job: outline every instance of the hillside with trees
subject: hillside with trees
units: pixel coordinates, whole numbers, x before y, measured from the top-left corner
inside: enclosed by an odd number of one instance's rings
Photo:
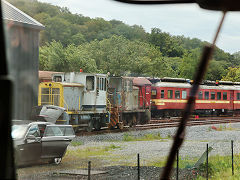
[[[155,27],[152,28],[151,32],[146,32],[142,26],[138,25],[131,26],[117,20],[113,20],[107,21],[102,18],[95,18],[85,17],[84,15],[71,13],[68,8],[55,6],[47,3],[38,2],[37,0],[7,0],[12,4],[43,24],[45,28],[40,34],[40,62],[39,66],[40,70],[61,71],[79,71],[80,68],[87,72],[109,73],[117,75],[149,76],[154,77],[178,77],[192,79],[201,54],[202,48],[206,43],[196,38],[190,38],[182,36],[174,36]],[[239,53],[231,54],[227,53],[217,47],[205,78],[209,80],[232,80],[240,81],[240,79],[230,77],[234,74],[232,71],[238,73],[240,56]]]

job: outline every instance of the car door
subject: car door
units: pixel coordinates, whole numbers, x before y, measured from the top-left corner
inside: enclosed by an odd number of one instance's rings
[[[22,162],[36,162],[36,164],[39,160],[41,155],[41,139],[38,127],[37,125],[32,125],[28,130],[28,131],[25,137],[24,144],[21,145],[18,150],[19,150],[19,157]]]
[[[64,154],[68,145],[70,144],[71,140],[75,137],[74,132],[71,125],[47,125],[43,136],[42,139],[42,158],[52,158],[63,157]]]

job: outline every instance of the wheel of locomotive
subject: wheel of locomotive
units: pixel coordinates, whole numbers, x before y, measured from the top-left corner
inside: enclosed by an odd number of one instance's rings
[[[130,122],[129,121],[129,126],[132,127],[134,127],[137,123],[137,115],[135,114],[133,114]]]
[[[88,125],[86,128],[86,129],[88,132],[92,132],[93,128],[93,124],[92,120],[89,120]]]
[[[96,120],[93,125],[94,129],[98,131],[101,129],[101,122],[98,120]]]
[[[124,127],[123,123],[122,122],[118,122],[120,123],[117,123],[117,128],[121,129],[121,131]]]
[[[145,118],[145,124],[149,123],[151,119],[151,113],[149,109],[147,109],[144,114]]]

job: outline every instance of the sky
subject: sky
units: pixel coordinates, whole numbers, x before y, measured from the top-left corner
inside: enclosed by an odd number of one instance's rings
[[[158,28],[173,35],[184,35],[185,37],[198,38],[204,41],[212,42],[216,30],[221,18],[222,14],[221,12],[204,10],[195,4],[167,5],[134,5],[121,3],[111,0],[38,0],[44,2],[46,2],[63,7],[67,7],[72,12],[93,18],[100,17],[106,20],[110,20],[114,19],[119,20],[129,25],[135,25],[133,24],[141,25],[147,32],[151,32],[151,28]],[[217,42],[217,46],[227,52],[232,53],[240,51],[240,12],[229,12],[226,16],[220,35]]]

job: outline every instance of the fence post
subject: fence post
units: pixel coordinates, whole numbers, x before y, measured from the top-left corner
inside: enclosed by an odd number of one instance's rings
[[[140,180],[140,156],[138,152],[137,156],[138,170],[138,180]]]
[[[206,179],[208,180],[208,143],[207,145],[207,149],[206,153],[207,151],[206,162]]]
[[[233,151],[234,153],[233,148],[233,140],[231,140],[231,144],[232,156],[232,175],[234,175],[234,156]]]
[[[91,161],[89,161],[88,164],[88,180],[89,180],[91,179],[90,175],[91,177]]]
[[[179,149],[177,152],[177,165],[176,172],[177,170],[176,175],[176,180],[178,180],[179,168]]]

